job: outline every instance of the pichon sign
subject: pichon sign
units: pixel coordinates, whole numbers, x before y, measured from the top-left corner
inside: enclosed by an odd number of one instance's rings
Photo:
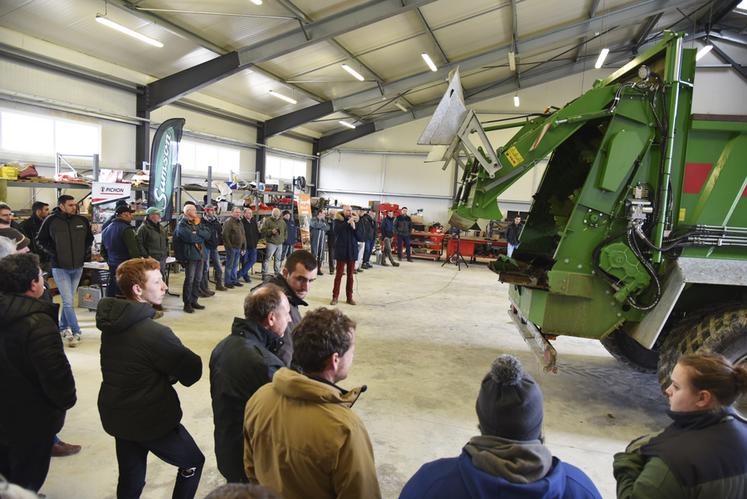
[[[92,192],[91,196],[93,205],[105,204],[122,199],[129,199],[131,192],[131,184],[127,183],[106,183],[94,182],[92,185]]]

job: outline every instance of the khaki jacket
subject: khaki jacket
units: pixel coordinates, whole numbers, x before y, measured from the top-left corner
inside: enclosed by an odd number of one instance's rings
[[[243,250],[246,249],[246,242],[243,224],[240,219],[235,219],[231,217],[223,223],[222,235],[225,249],[239,249]]]
[[[370,439],[363,423],[351,409],[361,392],[361,387],[342,393],[339,388],[310,378],[287,368],[282,368],[275,373],[271,383],[260,388],[246,404],[244,424],[244,465],[247,477],[271,489],[286,499],[377,499],[381,497]]]
[[[260,230],[261,234],[265,239],[267,243],[278,245],[283,244],[287,238],[287,224],[283,218],[276,219],[270,216],[263,220]],[[272,234],[273,229],[277,229],[278,234]]]

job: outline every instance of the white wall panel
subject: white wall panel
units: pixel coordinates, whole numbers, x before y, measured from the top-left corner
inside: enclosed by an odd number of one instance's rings
[[[382,186],[382,176],[384,165],[384,156],[380,155],[333,152],[322,157],[320,164],[319,188],[349,191],[381,192]]]
[[[441,170],[440,163],[424,163],[426,156],[387,155],[382,157],[385,165],[385,172],[383,192],[392,193],[436,195],[452,196],[453,170],[453,165],[445,171]]]
[[[313,154],[313,144],[310,142],[297,139],[283,135],[277,135],[269,138],[267,141],[269,147],[309,155]]]

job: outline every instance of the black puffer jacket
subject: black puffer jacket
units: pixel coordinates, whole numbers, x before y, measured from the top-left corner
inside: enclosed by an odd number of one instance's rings
[[[275,372],[286,365],[275,355],[281,343],[280,338],[253,321],[240,318],[234,318],[231,335],[221,341],[212,352],[210,360],[210,387],[215,427],[214,433],[216,457],[219,471],[230,482],[245,481],[243,461],[243,431],[244,409],[247,401],[261,386],[270,382]]]
[[[0,412],[0,425],[7,433],[20,437],[49,430],[56,432],[62,428],[66,411],[76,403],[76,390],[72,372],[64,351],[57,325],[58,306],[44,301],[16,294],[0,294],[0,353],[0,398],[2,405]]]
[[[290,367],[293,354],[293,338],[292,333],[295,328],[302,319],[299,307],[309,305],[304,300],[298,297],[288,284],[285,278],[280,274],[276,274],[266,281],[259,285],[251,289],[252,292],[259,288],[268,284],[274,284],[281,288],[289,301],[291,321],[289,323],[278,347],[277,356],[283,361],[286,366]]]
[[[89,221],[81,215],[75,215],[69,216],[56,209],[43,221],[37,236],[38,246],[49,254],[52,268],[74,269],[81,268],[85,262],[90,260],[93,237]]]
[[[112,298],[104,298],[99,302],[96,317],[97,327],[102,331],[100,357],[103,379],[98,399],[98,407],[104,430],[112,436],[133,441],[148,441],[162,436],[177,426],[181,419],[182,413],[177,393],[171,385],[177,381],[188,387],[200,379],[202,371],[201,358],[184,346],[169,328],[151,320],[155,312],[150,304]]]

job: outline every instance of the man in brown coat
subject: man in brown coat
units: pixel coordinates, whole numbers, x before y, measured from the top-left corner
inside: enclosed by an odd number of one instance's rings
[[[334,384],[346,378],[354,357],[356,324],[337,309],[320,308],[306,314],[294,332],[293,370],[284,367],[276,372],[271,383],[260,388],[246,404],[244,424],[244,465],[247,478],[271,489],[286,499],[379,499],[381,495],[377,479],[372,446],[364,424],[351,409],[366,386],[347,391]]]
[[[238,266],[242,252],[246,250],[246,243],[244,227],[241,221],[242,209],[235,206],[231,213],[231,217],[223,223],[223,239],[226,256],[225,281],[225,287],[230,288],[236,286],[240,287],[244,285],[238,281]]]

